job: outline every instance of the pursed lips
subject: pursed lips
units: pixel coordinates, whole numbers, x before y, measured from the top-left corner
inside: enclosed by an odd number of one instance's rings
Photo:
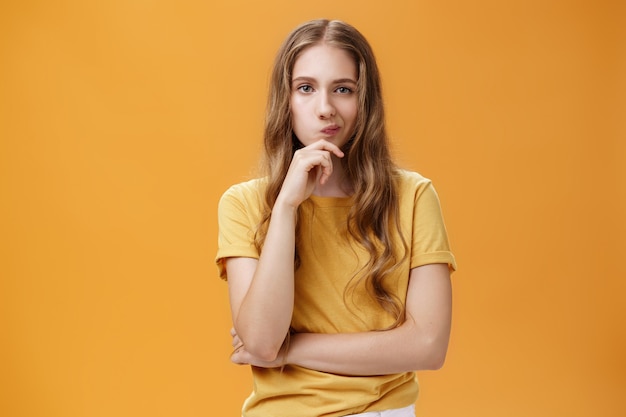
[[[322,133],[328,135],[333,135],[339,131],[340,127],[335,125],[331,125],[333,126],[329,126],[321,130]]]

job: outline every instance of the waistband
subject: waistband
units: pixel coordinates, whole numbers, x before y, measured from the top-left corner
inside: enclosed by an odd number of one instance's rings
[[[374,411],[356,414],[352,414],[345,417],[415,417],[415,406],[411,405],[406,407],[397,409],[393,409],[380,411]]]

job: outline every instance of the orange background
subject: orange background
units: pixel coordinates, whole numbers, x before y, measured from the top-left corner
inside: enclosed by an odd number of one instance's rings
[[[253,175],[258,155],[269,69],[278,44],[295,24],[320,16],[343,19],[357,26],[373,44],[381,66],[393,147],[401,165],[433,178],[439,192],[460,270],[454,275],[455,302],[453,334],[447,363],[441,371],[420,373],[422,396],[417,409],[425,416],[626,416],[626,272],[623,260],[626,247],[626,81],[626,10],[622,1],[497,0],[376,2],[348,1],[180,1],[116,0],[101,2],[30,0],[0,4],[0,236],[0,334],[0,415],[13,417],[235,416],[251,387],[249,369],[229,364],[230,343],[226,285],[218,279],[212,259],[216,250],[216,203],[227,186]]]

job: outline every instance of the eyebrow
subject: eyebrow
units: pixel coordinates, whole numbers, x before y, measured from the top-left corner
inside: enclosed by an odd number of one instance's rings
[[[334,84],[341,84],[350,83],[356,85],[357,81],[353,79],[349,78],[342,78],[331,81]],[[316,80],[315,78],[311,77],[304,76],[300,76],[293,79],[292,78],[292,83],[305,81],[303,82],[315,82]]]

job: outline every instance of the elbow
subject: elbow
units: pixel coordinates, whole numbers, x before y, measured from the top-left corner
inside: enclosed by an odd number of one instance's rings
[[[423,366],[423,370],[438,370],[442,368],[445,363],[446,355],[446,349],[432,349],[432,351],[428,352],[427,356],[424,361]]]
[[[438,370],[442,368],[446,359],[448,345],[447,341],[444,342],[433,339],[422,340],[420,344],[420,348],[414,349],[413,370],[419,371],[424,370]]]
[[[275,360],[280,353],[283,344],[283,340],[273,340],[266,334],[250,334],[243,337],[241,341],[247,352],[254,357],[262,361],[271,362]]]
[[[240,323],[236,323],[235,330],[240,344],[243,345],[246,352],[255,358],[265,362],[271,362],[277,359],[280,353],[286,337],[286,333],[281,336],[281,332],[269,330],[260,326],[241,325]]]
[[[278,347],[265,343],[259,343],[255,344],[250,344],[252,345],[245,344],[245,348],[247,352],[256,358],[266,362],[272,362],[277,359],[280,351],[280,346]]]

